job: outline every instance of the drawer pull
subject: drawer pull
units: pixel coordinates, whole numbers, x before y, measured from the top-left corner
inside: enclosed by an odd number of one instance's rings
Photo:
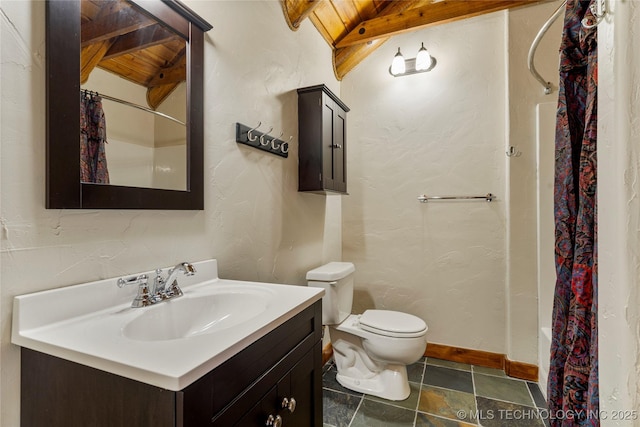
[[[273,415],[269,415],[265,425],[268,427],[281,427],[282,425],[282,419],[280,415],[276,415],[275,418]]]
[[[295,410],[296,408],[296,402],[295,398],[291,397],[289,399],[285,397],[282,402],[282,408],[284,409],[288,409],[292,414]]]

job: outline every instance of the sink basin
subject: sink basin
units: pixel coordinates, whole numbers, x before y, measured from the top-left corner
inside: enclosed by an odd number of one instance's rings
[[[148,308],[138,316],[125,325],[122,330],[123,335],[130,339],[142,341],[161,341],[182,339],[215,332],[230,328],[251,320],[265,311],[275,295],[265,289],[246,287],[240,290],[230,288],[218,290],[212,294],[196,297],[182,297],[162,303]]]

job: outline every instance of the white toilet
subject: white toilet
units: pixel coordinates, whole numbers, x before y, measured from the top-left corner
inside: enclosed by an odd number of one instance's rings
[[[329,326],[329,336],[332,344],[337,370],[337,381],[346,388],[390,400],[404,400],[410,395],[406,366],[419,360],[425,352],[427,327],[426,323],[418,317],[401,312],[384,310],[367,310],[361,315],[351,314],[354,286],[354,264],[346,262],[332,262],[307,272],[308,286],[325,288],[323,300],[323,324]]]

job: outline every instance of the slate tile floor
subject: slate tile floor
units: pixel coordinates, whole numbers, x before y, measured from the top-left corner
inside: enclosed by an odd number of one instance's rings
[[[425,358],[407,368],[411,389],[410,397],[403,401],[393,402],[349,390],[341,386],[335,379],[336,369],[332,361],[325,365],[323,375],[323,395],[324,427],[464,427],[473,426],[496,427],[543,427],[548,424],[544,418],[546,404],[537,384],[507,377],[501,370],[475,366],[431,358]]]

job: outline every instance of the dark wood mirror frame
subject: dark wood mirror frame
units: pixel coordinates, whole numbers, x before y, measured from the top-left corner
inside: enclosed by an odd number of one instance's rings
[[[178,0],[130,1],[138,8],[185,38],[188,46],[187,61],[187,191],[181,191],[86,183],[80,181],[80,107],[79,103],[80,79],[80,37],[81,31],[80,0],[48,0],[46,7],[46,93],[47,115],[46,186],[46,209],[151,209],[204,210],[203,113],[203,67],[204,33],[212,27]]]

